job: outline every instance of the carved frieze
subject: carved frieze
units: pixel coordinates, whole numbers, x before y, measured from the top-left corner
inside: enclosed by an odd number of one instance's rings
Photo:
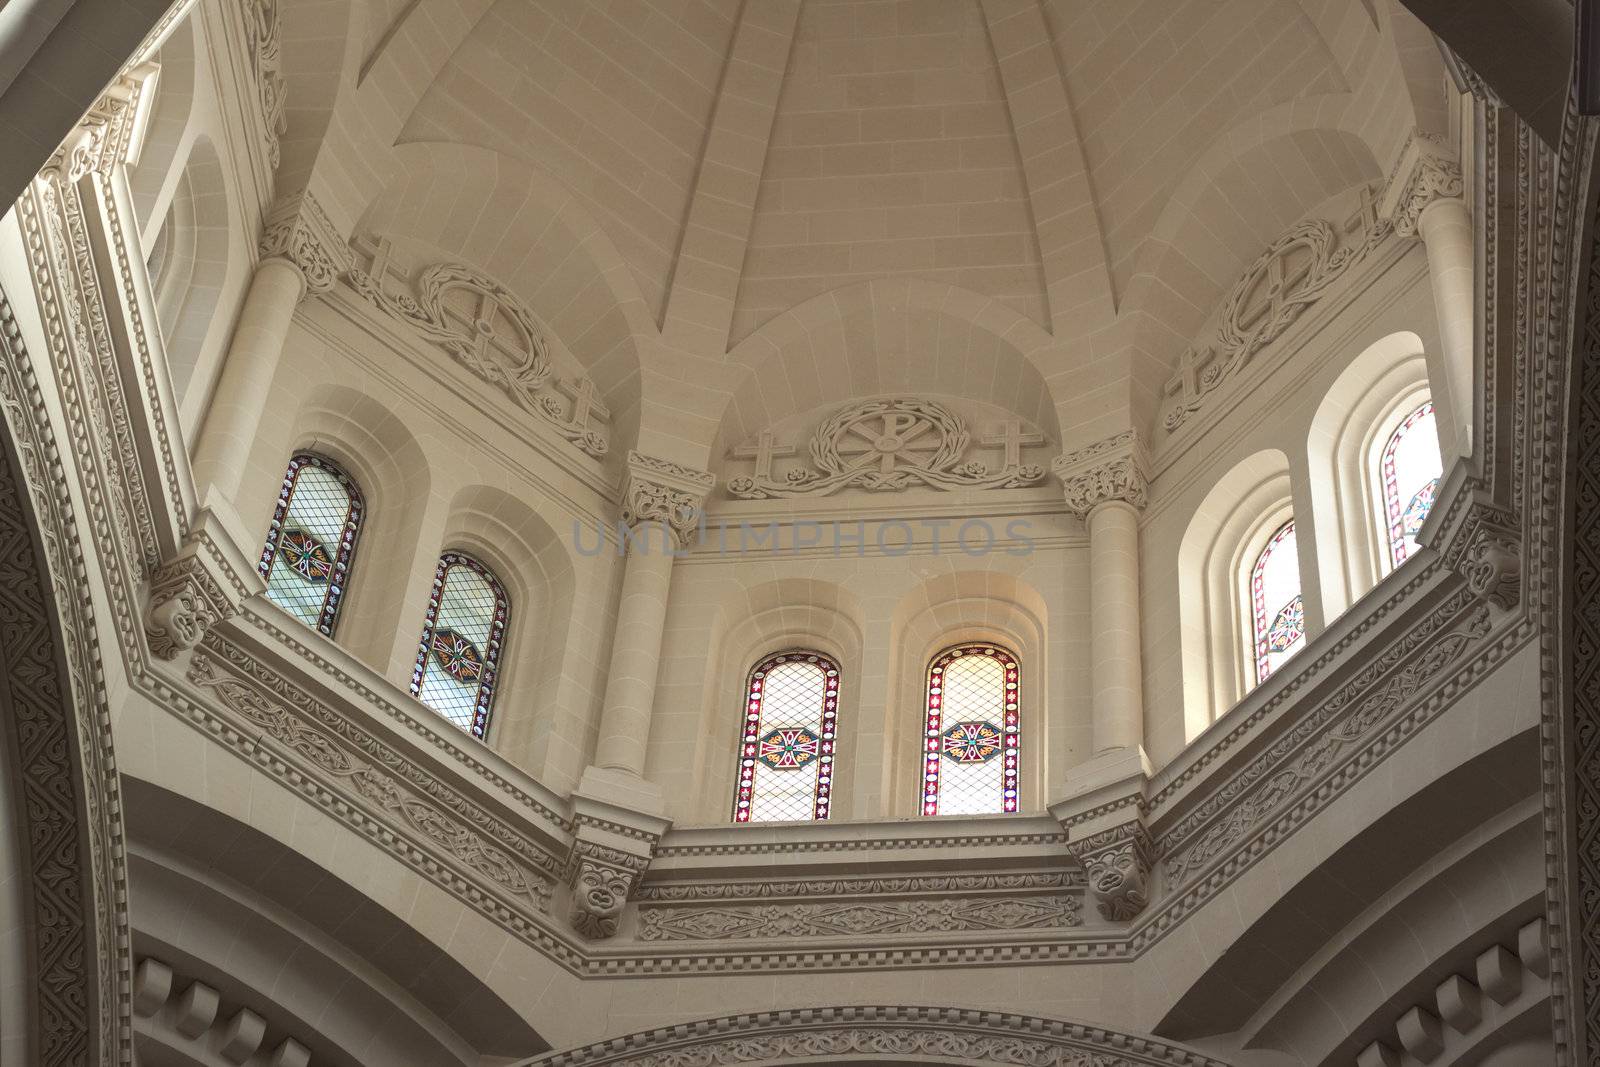
[[[773,460],[795,455],[795,447],[775,444],[770,431],[733,450],[732,457],[753,460],[754,471],[728,479],[728,491],[737,498],[754,499],[832,494],[851,487],[872,491],[895,491],[915,487],[943,489],[1007,488],[1037,484],[1046,475],[1041,463],[1023,462],[1022,449],[1046,443],[1044,437],[1017,418],[1004,421],[983,437],[981,443],[1003,449],[1000,466],[993,470],[983,461],[969,456],[973,439],[964,421],[944,404],[925,398],[902,397],[867,400],[846,406],[825,419],[809,439],[810,463],[788,468],[780,478],[773,471]]]
[[[488,274],[461,263],[441,262],[414,272],[399,264],[387,239],[362,236],[354,244],[365,257],[365,266],[352,266],[345,275],[353,288],[376,306],[406,322],[477,377],[501,390],[520,408],[538,416],[565,439],[593,458],[605,455],[610,445],[606,422],[610,415],[592,381],[584,376],[554,377],[548,343],[538,319],[520,298]]]
[[[282,70],[281,51],[281,32],[277,0],[242,0],[247,52],[256,89],[271,170],[276,170],[281,158],[280,138],[287,132],[286,83]]]
[[[159,73],[159,65],[146,63],[121,73],[97,100],[40,171],[42,177],[59,179],[71,185],[90,173],[108,174],[115,165],[137,159],[139,138],[146,123]]]
[[[1198,344],[1182,355],[1179,370],[1163,386],[1161,420],[1168,433],[1176,431],[1204,406],[1209,396],[1249,364],[1256,354],[1283,334],[1302,315],[1327,294],[1349,269],[1379,246],[1394,228],[1392,222],[1379,216],[1371,188],[1362,189],[1358,209],[1340,225],[1321,219],[1305,219],[1284,232],[1247,268],[1220,305],[1210,342]]]
[[[630,450],[620,503],[622,521],[635,531],[647,526],[658,526],[667,531],[674,548],[681,549],[688,547],[694,539],[704,501],[714,484],[714,475],[664,459]]]
[[[1148,464],[1136,431],[1128,430],[1080,449],[1058,456],[1052,467],[1062,483],[1068,509],[1084,517],[1097,506],[1108,501],[1121,500],[1140,510],[1147,504]]]
[[[1081,924],[1077,895],[1051,894],[1024,896],[985,893],[953,898],[881,897],[830,902],[791,902],[744,905],[728,903],[685,907],[642,907],[640,937],[644,940],[748,939],[798,937],[834,937],[1064,928]]]

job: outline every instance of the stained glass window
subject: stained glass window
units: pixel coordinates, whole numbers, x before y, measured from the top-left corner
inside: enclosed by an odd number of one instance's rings
[[[921,811],[925,815],[1007,813],[1018,811],[1019,727],[1020,676],[1016,657],[996,645],[981,643],[961,645],[947,650],[933,660],[928,670],[924,740]]]
[[[332,461],[316,454],[302,453],[292,457],[285,474],[258,569],[266,581],[268,597],[298,619],[331,638],[346,585],[363,515],[363,499],[354,481]]]
[[[411,683],[411,692],[452,723],[480,738],[486,735],[497,679],[499,660],[509,619],[509,600],[500,582],[487,567],[466,554],[446,551],[438,561]]]
[[[1396,567],[1417,550],[1416,536],[1433,505],[1442,473],[1442,463],[1435,422],[1434,408],[1431,400],[1422,404],[1403,419],[1388,440],[1381,454],[1379,466],[1390,567]]]
[[[1304,611],[1294,522],[1292,518],[1276,530],[1257,557],[1251,572],[1250,591],[1252,610],[1252,633],[1256,682],[1263,682],[1286,660],[1305,645]]]
[[[751,673],[746,690],[733,817],[736,822],[825,820],[828,816],[834,768],[839,671],[834,663],[813,651],[790,651],[771,656],[757,664]]]

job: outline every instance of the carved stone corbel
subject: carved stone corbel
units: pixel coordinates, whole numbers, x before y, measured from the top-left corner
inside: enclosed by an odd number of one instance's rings
[[[655,525],[666,531],[674,550],[685,550],[693,541],[704,501],[714,484],[714,476],[710,473],[630,450],[627,460],[627,470],[621,494],[621,518],[630,529],[642,532],[642,528]]]
[[[1142,821],[1135,820],[1068,844],[1068,849],[1083,866],[1088,886],[1102,916],[1112,922],[1128,922],[1144,910],[1150,900],[1150,881],[1154,854],[1153,843]]]
[[[1084,868],[1087,885],[1102,917],[1111,922],[1128,922],[1142,912],[1151,898],[1151,878],[1155,849],[1146,825],[1147,802],[1146,793],[1151,772],[1149,761],[1139,746],[1112,749],[1071,770],[1064,787],[1065,798],[1050,805],[1050,811],[1068,835],[1067,850]]]
[[[1474,479],[1459,475],[1447,478],[1418,541],[1436,549],[1447,566],[1461,574],[1472,593],[1499,610],[1512,610],[1521,599],[1522,573],[1522,537],[1520,523],[1512,512],[1496,503],[1487,489]]]
[[[1462,198],[1464,185],[1460,166],[1438,138],[1415,131],[1402,150],[1395,167],[1388,179],[1378,205],[1380,217],[1391,219],[1398,235],[1409,238],[1419,236],[1421,215],[1436,201]]]
[[[616,936],[627,903],[650,864],[657,842],[670,825],[670,820],[651,812],[638,810],[645,798],[630,791],[628,785],[592,768],[572,796],[574,837],[568,856],[565,879],[571,891],[569,919],[577,933],[588,940],[601,940]]]
[[[261,259],[280,258],[295,266],[304,279],[305,295],[320,295],[331,290],[340,276],[350,269],[352,256],[347,242],[313,195],[307,190],[278,202],[272,210],[267,220],[259,247]]]
[[[163,563],[152,573],[144,627],[152,653],[163,659],[173,659],[181,652],[195,648],[208,630],[236,614],[244,600],[265,590],[264,585],[250,558],[242,552],[215,512],[208,507],[201,512],[187,540],[174,558]]]
[[[1061,455],[1054,460],[1052,468],[1062,483],[1067,507],[1082,518],[1098,505],[1113,500],[1123,501],[1140,510],[1147,504],[1148,461],[1136,431],[1130,429],[1087,446]]]

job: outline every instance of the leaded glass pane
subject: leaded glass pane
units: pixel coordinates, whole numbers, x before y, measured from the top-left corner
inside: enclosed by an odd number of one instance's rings
[[[828,814],[834,768],[839,671],[831,661],[813,652],[786,652],[764,660],[752,671],[747,688],[734,809],[735,822],[826,820]]]
[[[498,663],[509,618],[509,601],[498,579],[478,561],[461,553],[443,553],[437,567],[413,673],[411,692],[455,725],[481,738],[486,734],[497,679]]]
[[[930,664],[927,690],[921,812],[925,815],[1006,813],[1018,811],[1019,727],[1020,676],[1015,657],[997,646],[976,643],[947,650]]]
[[[298,619],[332,637],[362,518],[362,498],[353,481],[331,461],[313,454],[296,455],[288,466],[258,568],[267,583],[267,597]]]
[[[1252,629],[1251,633],[1257,684],[1264,681],[1286,660],[1303,647],[1305,642],[1304,612],[1294,523],[1292,519],[1276,530],[1257,558],[1251,573]]]
[[[1392,569],[1418,550],[1416,536],[1431,509],[1443,473],[1433,403],[1429,400],[1410,413],[1391,435],[1381,455],[1380,464],[1385,524],[1389,549],[1389,564]]]

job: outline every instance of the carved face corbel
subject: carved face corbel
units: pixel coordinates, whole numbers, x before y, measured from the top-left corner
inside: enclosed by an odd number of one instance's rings
[[[632,870],[599,862],[590,858],[579,858],[574,882],[571,920],[576,930],[584,937],[597,940],[616,935],[622,913],[637,876]]]
[[[1122,922],[1130,920],[1140,913],[1148,903],[1149,866],[1144,852],[1134,840],[1126,841],[1085,855],[1082,859],[1088,884],[1102,915],[1108,920]]]

